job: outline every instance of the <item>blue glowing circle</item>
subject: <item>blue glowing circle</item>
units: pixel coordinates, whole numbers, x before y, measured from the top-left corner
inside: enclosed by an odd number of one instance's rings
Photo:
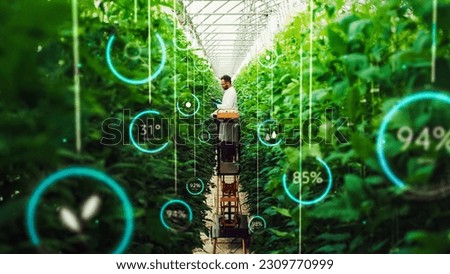
[[[184,206],[188,211],[189,214],[188,219],[189,223],[192,223],[193,217],[193,213],[191,207],[185,201],[177,199],[173,199],[165,203],[161,209],[160,214],[160,219],[162,224],[166,229],[171,230],[177,230],[172,228],[166,223],[166,222],[164,219],[164,213],[168,206],[172,204],[180,204]]]
[[[189,183],[190,182],[186,183],[186,189],[190,194],[195,196],[199,195],[204,191],[205,185],[203,181],[199,178],[196,179],[201,183],[201,188],[198,192],[194,192],[189,189]]]
[[[263,225],[263,229],[265,229],[267,226],[267,224],[264,218],[258,215],[255,216],[254,216],[249,220],[248,224],[248,228],[250,232],[255,233],[255,230],[254,232],[251,226],[253,220],[258,219],[262,221]]]
[[[418,101],[425,100],[435,100],[450,104],[450,96],[446,94],[433,91],[426,91],[424,92],[416,93],[408,96],[404,98],[395,105],[386,115],[383,119],[380,127],[378,132],[377,139],[376,147],[378,159],[381,166],[383,170],[386,175],[397,187],[402,188],[406,187],[406,184],[394,174],[387,161],[384,151],[384,146],[383,146],[385,142],[384,137],[386,133],[387,129],[389,123],[397,112],[401,109],[409,105]]]
[[[28,203],[26,211],[26,217],[27,231],[31,239],[31,241],[34,245],[39,246],[41,242],[35,227],[36,207],[37,207],[42,196],[47,189],[61,180],[70,177],[86,177],[94,179],[108,186],[114,191],[121,201],[123,206],[125,221],[125,229],[121,240],[112,253],[122,253],[126,248],[130,242],[134,227],[133,210],[132,206],[125,192],[117,182],[104,173],[90,168],[80,167],[73,167],[61,170],[53,174],[46,178],[41,182],[33,193]]]
[[[268,63],[270,64],[266,65],[261,62],[261,58],[258,58],[258,63],[265,68],[271,69],[277,64],[279,57],[275,50],[268,50],[271,52],[275,55],[276,58],[275,59],[273,62],[274,63]],[[269,56],[269,57],[271,56],[267,55],[265,56]]]
[[[157,153],[163,150],[167,147],[169,143],[167,142],[163,144],[163,145],[156,149],[145,149],[138,145],[135,140],[133,136],[132,131],[134,124],[136,121],[136,120],[145,115],[150,114],[154,114],[158,115],[161,114],[157,111],[152,110],[149,110],[141,112],[133,118],[130,124],[129,129],[129,133],[130,139],[132,143],[136,148],[142,152],[147,153]]]
[[[315,199],[311,200],[300,200],[291,193],[288,188],[287,183],[287,177],[286,172],[283,176],[282,181],[283,187],[286,193],[290,199],[298,203],[298,204],[306,206],[313,205],[321,201],[327,196],[331,189],[332,185],[332,174],[330,169],[326,162],[321,159],[317,157],[316,156],[316,160],[318,160],[325,168],[327,172],[328,176],[328,183],[327,187],[324,192],[320,196]]]
[[[200,103],[199,99],[196,95],[192,94],[191,94],[194,98],[196,102],[196,108],[193,113],[189,114],[184,112],[180,109],[178,99],[177,101],[176,106],[177,110],[181,113],[180,114],[186,117],[189,117],[194,115],[199,112],[200,107]]]
[[[153,74],[146,78],[142,79],[130,79],[124,76],[117,71],[114,66],[112,62],[111,54],[111,50],[113,43],[115,39],[115,35],[111,36],[107,44],[106,51],[106,58],[108,66],[112,72],[117,78],[126,83],[136,85],[140,85],[148,83],[155,79],[161,72],[166,62],[167,57],[166,54],[166,48],[163,39],[157,32],[156,36],[159,42],[160,46],[162,50],[162,56],[161,61],[157,69]]]
[[[279,139],[276,143],[272,144],[268,143],[264,140],[262,139],[260,135],[260,131],[263,125],[264,125],[269,122],[276,122],[276,121],[272,119],[269,119],[264,121],[258,126],[257,131],[258,138],[261,143],[267,146],[272,147],[278,145],[282,142],[282,139]]]

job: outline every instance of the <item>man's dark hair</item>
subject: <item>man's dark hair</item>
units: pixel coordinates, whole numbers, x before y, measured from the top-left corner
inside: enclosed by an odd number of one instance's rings
[[[225,80],[223,81],[227,82],[231,83],[231,77],[228,75],[223,75],[221,78],[221,80]]]

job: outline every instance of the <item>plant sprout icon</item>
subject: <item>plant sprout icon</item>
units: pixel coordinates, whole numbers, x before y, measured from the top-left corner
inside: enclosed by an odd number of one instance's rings
[[[266,133],[265,140],[268,141],[271,139],[276,139],[277,135],[275,131],[274,130],[270,136],[268,132],[267,135]]]
[[[86,222],[93,218],[96,215],[100,208],[101,203],[101,199],[98,195],[94,194],[84,201],[81,207],[81,213],[79,217],[75,212],[70,209],[66,207],[61,207],[59,216],[61,221],[64,226],[71,231],[77,233],[82,233],[82,225],[83,221]]]

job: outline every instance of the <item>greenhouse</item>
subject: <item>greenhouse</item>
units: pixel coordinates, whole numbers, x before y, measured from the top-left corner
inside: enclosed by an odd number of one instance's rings
[[[450,253],[450,38],[450,0],[62,0],[2,0],[0,4],[0,213],[0,253],[38,253],[219,254],[335,254]]]

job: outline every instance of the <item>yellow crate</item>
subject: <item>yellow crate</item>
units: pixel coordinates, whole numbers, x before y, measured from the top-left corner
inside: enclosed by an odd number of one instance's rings
[[[235,110],[219,110],[217,113],[217,118],[220,119],[238,119],[239,117],[239,112]]]

